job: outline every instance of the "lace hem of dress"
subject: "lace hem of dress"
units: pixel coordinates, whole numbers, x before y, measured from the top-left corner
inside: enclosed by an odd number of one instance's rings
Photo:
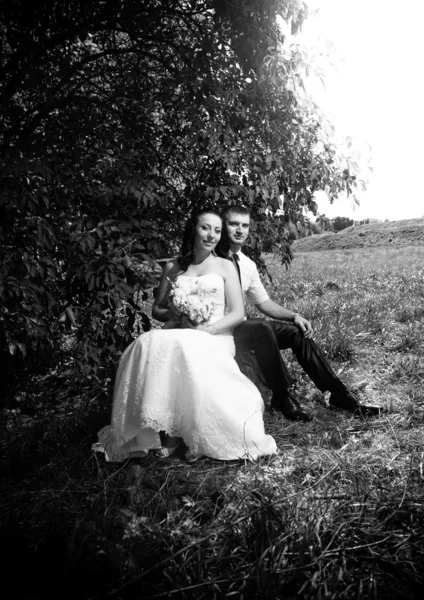
[[[136,445],[137,436],[131,439],[126,442],[122,442],[122,436],[118,434],[110,424],[102,428],[98,433],[98,442],[92,444],[92,451],[96,452],[103,453],[107,462],[124,462],[131,458],[142,458],[147,457],[150,449],[157,449],[159,446],[142,448],[131,449],[131,445]],[[161,431],[170,436],[175,437],[182,437],[181,431],[177,428],[173,427],[171,423],[173,417],[169,416],[168,419],[162,419],[159,421],[155,419],[146,419],[143,423],[140,429],[149,429],[157,433]]]
[[[106,462],[111,462],[122,463],[131,458],[144,458],[148,456],[149,448],[133,450],[127,450],[116,446],[116,442],[112,428],[109,424],[98,432],[98,442],[93,444],[92,445],[92,451],[102,453],[105,455]]]

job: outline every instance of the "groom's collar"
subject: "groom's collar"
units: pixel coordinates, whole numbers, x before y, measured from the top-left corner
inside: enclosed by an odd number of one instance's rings
[[[241,253],[241,248],[239,248],[239,249],[237,252],[233,252],[230,248],[228,256],[231,258],[234,254],[240,255]]]

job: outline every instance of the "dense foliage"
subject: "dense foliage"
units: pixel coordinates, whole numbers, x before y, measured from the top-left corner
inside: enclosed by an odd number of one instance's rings
[[[263,241],[280,248],[287,259],[284,225],[272,219],[283,196],[285,220],[298,218],[301,207],[317,210],[312,193],[325,188],[332,199],[355,186],[355,177],[338,159],[318,110],[301,93],[303,57],[296,45],[289,45],[280,23],[288,23],[295,34],[308,14],[303,0],[121,0],[43,0],[30,4],[21,0],[5,0],[0,7],[0,87],[2,102],[0,141],[0,233],[1,249],[0,290],[0,353],[9,375],[19,367],[50,359],[67,332],[77,374],[89,376],[137,333],[151,326],[139,305],[155,282],[156,260],[175,253],[184,221],[191,208],[206,201],[219,207],[237,200],[249,205],[256,219],[251,238],[252,251],[259,254]]]

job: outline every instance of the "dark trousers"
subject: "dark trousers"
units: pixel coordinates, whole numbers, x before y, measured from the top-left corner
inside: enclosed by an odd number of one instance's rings
[[[244,352],[253,351],[267,386],[272,391],[275,400],[287,397],[289,389],[294,382],[287,369],[279,350],[291,349],[304,370],[320,391],[343,392],[346,388],[334,372],[313,340],[304,338],[302,333],[296,325],[282,321],[270,321],[263,319],[248,319],[234,330],[234,336],[236,348],[236,361]]]

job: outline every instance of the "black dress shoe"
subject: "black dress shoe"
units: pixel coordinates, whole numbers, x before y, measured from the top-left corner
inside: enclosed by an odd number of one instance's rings
[[[345,393],[332,393],[329,400],[329,405],[332,410],[344,410],[360,417],[380,416],[383,412],[383,408],[375,405],[365,404],[361,404],[351,392],[347,390]]]
[[[271,409],[281,413],[288,419],[294,421],[310,422],[314,417],[302,409],[296,406],[290,397],[285,398],[281,400],[277,399],[274,396],[271,401]]]
[[[384,410],[382,407],[375,405],[366,404],[362,404],[358,406],[358,408],[352,413],[356,416],[367,417],[377,416],[381,416],[383,414]]]
[[[313,416],[302,409],[298,408],[291,408],[287,410],[281,410],[282,414],[288,419],[292,421],[296,421],[309,422],[313,419]]]

